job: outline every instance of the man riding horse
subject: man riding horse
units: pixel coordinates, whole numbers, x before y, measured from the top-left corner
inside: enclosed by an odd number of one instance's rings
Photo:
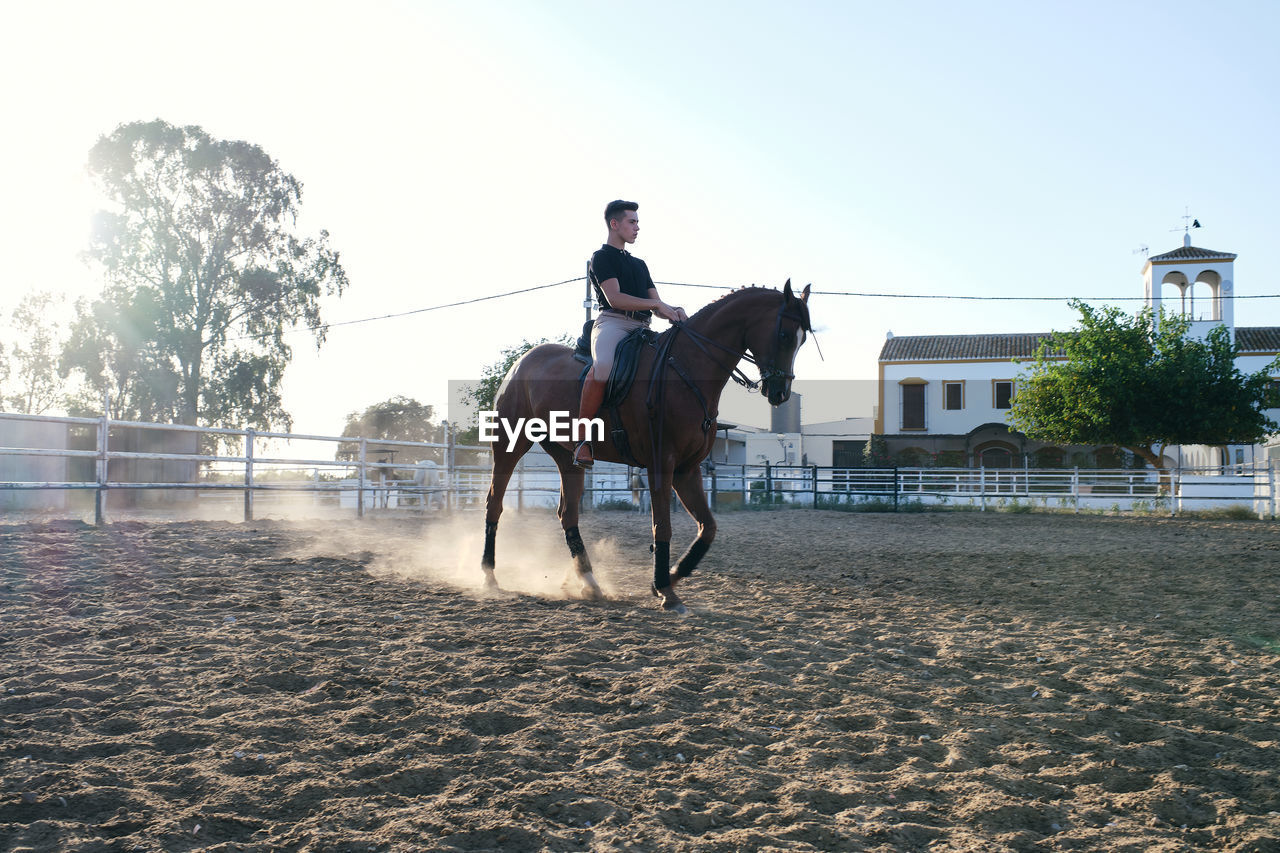
[[[605,209],[610,241],[593,257],[593,278],[602,307],[590,340],[595,366],[587,371],[581,389],[582,365],[572,349],[550,342],[533,347],[509,370],[495,401],[497,418],[507,424],[550,419],[578,404],[580,419],[596,416],[605,391],[618,341],[647,324],[653,312],[673,323],[671,329],[642,343],[635,357],[626,359],[641,393],[623,394],[612,410],[616,428],[595,449],[583,444],[572,450],[552,439],[520,431],[508,444],[494,443],[492,476],[486,502],[484,544],[481,562],[487,588],[496,589],[496,538],[506,490],[520,459],[536,440],[554,460],[560,472],[561,492],[557,512],[575,570],[586,598],[601,597],[578,525],[586,467],[596,459],[639,465],[647,469],[653,527],[653,592],[662,599],[662,609],[681,614],[688,612],[674,588],[695,570],[716,536],[716,526],[703,485],[702,464],[713,446],[721,393],[730,379],[760,392],[775,407],[790,398],[796,354],[812,330],[808,308],[809,286],[797,296],[788,280],[781,291],[754,287],[735,289],[690,316],[660,300],[645,264],[624,250],[638,235],[637,204],[616,200]],[[697,536],[673,567],[670,559],[672,490],[697,524]],[[759,368],[759,381],[752,381],[738,366],[743,360]]]
[[[671,322],[682,322],[688,318],[684,309],[666,304],[659,296],[646,264],[626,251],[625,246],[634,243],[639,231],[638,203],[619,200],[609,202],[605,210],[608,233],[607,242],[592,256],[590,269],[601,311],[594,323],[591,338],[592,366],[583,380],[578,418],[594,418],[602,403],[618,343],[635,328],[649,325],[652,313]],[[595,463],[590,441],[583,441],[577,446],[573,465],[589,469]]]

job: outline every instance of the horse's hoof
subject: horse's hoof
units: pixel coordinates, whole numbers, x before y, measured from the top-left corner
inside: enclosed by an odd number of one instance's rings
[[[582,583],[580,594],[581,599],[589,601],[598,601],[604,598],[603,593],[592,571],[589,567],[578,573],[578,578]]]
[[[663,610],[682,616],[687,616],[689,612],[687,607],[681,602],[678,601],[673,603],[663,603]]]

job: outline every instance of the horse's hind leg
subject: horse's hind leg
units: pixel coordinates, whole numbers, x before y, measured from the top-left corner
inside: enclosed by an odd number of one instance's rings
[[[585,471],[573,464],[572,454],[555,445],[544,445],[557,464],[561,479],[561,489],[558,513],[575,570],[583,585],[581,591],[583,597],[595,600],[603,597],[602,591],[594,575],[593,570],[578,528],[580,502],[584,491]],[[568,588],[568,577],[564,586]]]
[[[493,444],[493,463],[491,483],[486,500],[485,531],[484,549],[481,563],[485,578],[485,587],[491,589],[497,589],[495,552],[496,534],[499,520],[503,510],[503,500],[507,486],[519,460],[531,446],[531,442],[521,434],[512,450],[507,451],[498,441]]]

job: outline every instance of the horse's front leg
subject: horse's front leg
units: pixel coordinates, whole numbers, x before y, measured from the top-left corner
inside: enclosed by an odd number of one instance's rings
[[[696,466],[686,472],[676,474],[673,486],[686,510],[698,525],[698,535],[678,563],[671,584],[673,589],[682,580],[690,576],[700,561],[708,551],[716,535],[716,523],[711,511],[703,485],[702,475],[700,467]]]
[[[522,436],[512,450],[503,450],[498,442],[494,447],[494,459],[490,487],[486,501],[485,529],[484,548],[481,563],[486,589],[497,590],[495,547],[499,520],[503,511],[503,500],[510,479],[520,458],[530,448],[530,443],[526,437]]]
[[[671,490],[673,482],[673,470],[667,469],[656,475],[651,468],[649,475],[653,532],[654,578],[652,587],[655,594],[663,599],[663,608],[684,615],[688,610],[675,593],[670,572],[671,506]]]
[[[584,470],[573,464],[571,455],[557,447],[552,454],[557,463],[561,477],[561,491],[558,515],[565,533],[566,541],[575,570],[582,583],[581,596],[596,601],[603,598],[603,593],[594,575],[592,566],[578,528],[579,506],[584,490]],[[569,591],[569,577],[566,577],[564,588]]]

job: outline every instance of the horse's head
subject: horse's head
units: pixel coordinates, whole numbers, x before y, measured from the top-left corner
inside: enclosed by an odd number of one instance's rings
[[[794,372],[794,358],[811,330],[807,301],[811,286],[806,285],[801,295],[795,297],[788,279],[782,293],[782,301],[775,316],[761,318],[749,328],[746,344],[760,369],[761,381],[761,392],[774,407],[789,400]]]

